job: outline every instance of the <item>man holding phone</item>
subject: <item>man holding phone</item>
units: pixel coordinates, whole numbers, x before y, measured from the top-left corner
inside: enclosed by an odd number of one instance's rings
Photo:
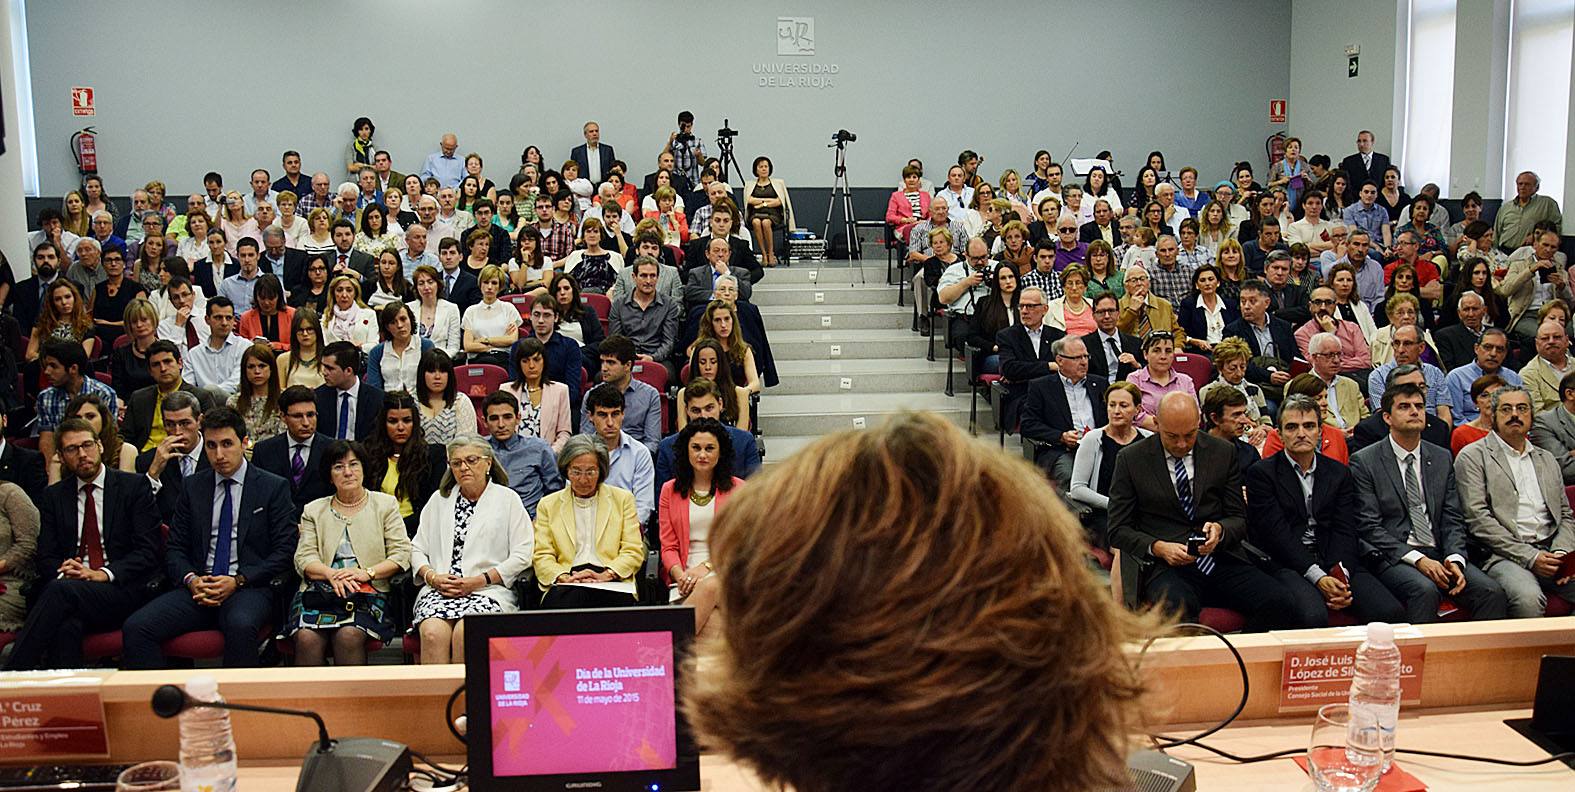
[[[1231,608],[1245,615],[1248,629],[1258,631],[1291,627],[1295,603],[1289,591],[1242,553],[1246,522],[1242,482],[1235,451],[1227,442],[1199,432],[1200,412],[1192,393],[1172,392],[1162,398],[1157,409],[1157,433],[1126,448],[1116,458],[1110,486],[1108,520],[1110,545],[1122,551],[1120,572],[1129,607],[1155,602],[1185,621],[1195,621],[1205,604]]]
[[[1355,518],[1349,506],[1355,498],[1353,479],[1347,466],[1318,452],[1321,429],[1321,412],[1317,401],[1304,395],[1292,395],[1280,406],[1279,430],[1285,449],[1255,465],[1246,472],[1247,499],[1254,505],[1248,514],[1248,537],[1276,562],[1275,578],[1294,597],[1297,628],[1327,627],[1330,612],[1349,609],[1363,622],[1378,621],[1393,623],[1404,620],[1404,609],[1380,582],[1360,564]]]
[[[1575,602],[1575,569],[1571,569],[1571,553],[1575,551],[1575,516],[1566,497],[1560,466],[1551,453],[1529,442],[1527,436],[1534,415],[1530,393],[1519,386],[1507,386],[1493,393],[1492,433],[1481,441],[1466,446],[1454,461],[1468,534],[1492,553],[1482,564],[1483,571],[1503,586],[1508,598],[1508,615],[1517,619],[1544,616],[1549,591]]]

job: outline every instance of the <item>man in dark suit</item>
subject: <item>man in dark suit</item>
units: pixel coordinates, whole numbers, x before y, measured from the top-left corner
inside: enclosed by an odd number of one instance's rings
[[[733,267],[729,262],[730,248],[725,240],[713,237],[705,248],[706,266],[698,266],[689,270],[685,277],[685,304],[691,308],[708,303],[712,296],[716,280],[724,275],[731,275],[738,280],[739,299],[748,301],[752,295],[751,274],[747,269]]]
[[[669,172],[671,186],[677,195],[681,197],[690,195],[694,188],[687,175],[677,171],[675,158],[670,150],[664,149],[659,156],[657,170],[645,175],[639,197],[642,198],[653,195],[658,186],[657,179],[661,171],[665,170]]]
[[[579,165],[580,176],[590,180],[594,186],[604,181],[613,163],[617,158],[612,146],[600,143],[599,123],[590,120],[583,127],[583,133],[586,143],[572,148],[570,159]]]
[[[1097,240],[1104,241],[1113,247],[1120,244],[1122,240],[1117,219],[1108,202],[1103,199],[1093,199],[1085,196],[1085,200],[1094,200],[1093,221],[1083,225],[1079,231],[1079,240],[1084,243],[1090,243]]]
[[[0,411],[0,481],[8,481],[20,487],[32,498],[43,491],[47,483],[46,473],[42,455],[36,451],[18,446],[6,440],[6,415]]]
[[[62,247],[57,243],[45,241],[36,245],[32,252],[33,276],[14,284],[11,300],[15,317],[24,334],[30,332],[36,323],[45,301],[45,292],[59,278],[70,263]]]
[[[1363,130],[1357,136],[1357,152],[1342,159],[1339,167],[1347,174],[1345,198],[1345,204],[1354,203],[1357,199],[1357,193],[1361,185],[1368,181],[1381,185],[1384,173],[1390,165],[1390,159],[1387,155],[1374,152],[1374,136],[1371,131]]]
[[[1142,352],[1141,338],[1120,332],[1118,328],[1119,300],[1112,292],[1104,292],[1092,300],[1096,330],[1081,337],[1090,354],[1088,374],[1110,382],[1125,380],[1129,375],[1146,364]]]
[[[1119,453],[1111,481],[1108,521],[1110,545],[1122,551],[1120,572],[1130,605],[1157,601],[1186,621],[1195,621],[1204,605],[1223,606],[1244,613],[1250,630],[1264,630],[1289,626],[1294,601],[1278,582],[1242,555],[1246,526],[1241,476],[1231,444],[1199,432],[1200,412],[1192,394],[1172,392],[1161,399],[1157,413],[1158,432]],[[1201,536],[1196,555],[1188,551],[1189,536]]]
[[[179,346],[167,340],[160,339],[149,346],[145,354],[154,384],[134,391],[129,398],[124,426],[121,433],[124,440],[136,447],[139,452],[149,451],[159,444],[167,434],[161,419],[155,423],[156,411],[166,396],[178,391],[184,391],[204,401],[206,394],[195,387],[182,381],[182,354]]]
[[[74,418],[63,421],[57,432],[62,463],[62,480],[53,486],[30,493],[39,507],[40,526],[35,561],[37,581],[29,593],[29,613],[5,668],[11,670],[83,667],[83,633],[115,630],[146,599],[149,584],[159,573],[159,553],[156,512],[151,491],[142,476],[110,469],[104,464],[96,430],[84,420]]]
[[[1021,414],[1021,437],[1038,442],[1035,460],[1063,492],[1069,487],[1074,453],[1084,433],[1107,423],[1104,399],[1105,381],[1087,375],[1089,354],[1081,336],[1058,338],[1049,345],[1059,368],[1057,375],[1040,377],[1029,383]]]
[[[1389,427],[1381,410],[1359,421],[1347,443],[1349,453],[1354,454],[1358,451],[1384,439],[1389,435]],[[1422,439],[1426,442],[1444,448],[1449,448],[1453,429],[1453,425],[1432,413],[1428,413],[1426,425],[1422,432]],[[1385,389],[1396,383],[1408,383],[1426,389],[1425,375],[1419,367],[1411,365],[1393,367],[1385,377]]]
[[[1000,359],[1000,369],[1007,391],[1003,399],[1002,412],[1005,426],[1011,429],[1018,425],[1017,412],[1021,398],[1027,393],[1030,382],[1048,376],[1058,370],[1052,344],[1066,335],[1064,331],[1044,324],[1048,300],[1042,289],[1030,286],[1019,294],[1019,321],[997,332],[995,341]]]
[[[1283,392],[1283,386],[1291,378],[1289,362],[1297,356],[1294,330],[1291,324],[1269,313],[1271,299],[1268,284],[1261,279],[1251,279],[1241,285],[1240,294],[1241,318],[1224,327],[1224,336],[1240,338],[1246,342],[1253,356],[1248,360],[1247,379],[1265,390],[1265,396],[1271,403],[1277,403]]]
[[[1484,318],[1486,312],[1485,305],[1480,295],[1473,291],[1467,291],[1460,295],[1457,304],[1457,313],[1460,321],[1437,330],[1433,334],[1440,360],[1440,368],[1446,372],[1454,370],[1475,360],[1477,345],[1485,328]]]
[[[316,388],[315,395],[318,415],[326,419],[329,436],[336,439],[351,439],[363,442],[378,429],[377,423],[383,402],[383,391],[362,382],[358,375],[362,363],[360,349],[349,341],[339,341],[328,345],[324,350],[320,367],[325,384]]]
[[[205,413],[202,422],[203,444],[212,467],[185,480],[166,547],[166,574],[181,587],[157,597],[125,621],[123,666],[128,669],[157,669],[166,666],[161,643],[187,632],[217,628],[225,634],[224,666],[241,667],[257,665],[259,638],[274,614],[276,587],[287,584],[297,540],[288,482],[245,461],[243,453],[246,430],[244,420],[233,410],[223,406]]]
[[[1449,450],[1422,441],[1421,432],[1426,420],[1425,389],[1414,385],[1397,383],[1385,391],[1381,406],[1390,430],[1389,436],[1353,455],[1351,469],[1355,482],[1358,531],[1366,564],[1403,605],[1407,621],[1416,624],[1435,622],[1440,618],[1439,608],[1446,596],[1466,606],[1477,620],[1503,618],[1507,612],[1507,596],[1502,586],[1467,560],[1467,536]]]
[[[277,275],[285,289],[293,292],[306,286],[306,273],[309,257],[304,251],[287,247],[283,230],[276,226],[270,226],[262,231],[263,249],[259,261],[259,267],[262,272],[269,272]]]
[[[154,448],[141,452],[136,459],[136,471],[145,475],[156,500],[161,520],[168,525],[173,519],[182,484],[187,477],[207,468],[208,460],[201,447],[200,420],[204,410],[198,397],[183,391],[177,391],[166,396],[159,407],[166,436]]]
[[[470,307],[481,302],[481,296],[478,279],[462,265],[463,255],[458,241],[451,238],[440,239],[438,256],[441,267],[440,274],[443,297],[458,306],[461,315]]]
[[[371,256],[353,248],[356,230],[350,220],[341,218],[331,225],[331,237],[335,247],[318,255],[328,267],[330,280],[341,274],[350,274],[359,281],[374,273],[375,264]]]
[[[1403,621],[1404,610],[1379,580],[1358,563],[1360,556],[1355,517],[1350,507],[1355,498],[1354,483],[1348,467],[1317,452],[1321,431],[1321,409],[1313,398],[1294,394],[1280,408],[1279,432],[1286,448],[1247,469],[1248,533],[1254,544],[1266,551],[1279,567],[1273,575],[1293,597],[1298,628],[1327,627],[1329,611],[1350,609],[1361,622],[1381,621],[1391,623]]]
[[[261,469],[281,477],[290,483],[291,496],[297,512],[310,501],[333,494],[327,478],[321,475],[320,469],[326,449],[333,439],[317,432],[318,417],[316,395],[312,390],[300,385],[294,385],[281,392],[277,406],[287,431],[255,444],[251,460]]]
[[[1290,281],[1291,259],[1287,250],[1275,250],[1268,255],[1264,265],[1263,280],[1269,289],[1270,305],[1269,310],[1270,314],[1297,327],[1311,319],[1310,302],[1308,290]]]

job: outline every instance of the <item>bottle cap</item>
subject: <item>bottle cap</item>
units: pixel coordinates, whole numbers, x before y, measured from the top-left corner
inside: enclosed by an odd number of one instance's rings
[[[200,675],[188,678],[185,684],[185,692],[193,699],[204,701],[214,701],[218,695],[217,679],[210,675]]]
[[[1386,647],[1394,645],[1394,629],[1392,625],[1382,622],[1370,622],[1367,626],[1366,642],[1372,646]]]

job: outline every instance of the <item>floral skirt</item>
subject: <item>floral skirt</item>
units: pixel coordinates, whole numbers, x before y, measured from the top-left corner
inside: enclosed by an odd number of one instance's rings
[[[323,581],[310,581],[306,591],[298,591],[292,599],[285,637],[293,636],[296,631],[302,629],[327,630],[353,626],[385,644],[393,639],[395,631],[387,606],[388,595],[384,592],[358,593],[347,599],[337,596],[330,585]],[[318,605],[318,600],[335,602],[339,607],[325,607]],[[303,602],[303,595],[313,593],[311,606]]]

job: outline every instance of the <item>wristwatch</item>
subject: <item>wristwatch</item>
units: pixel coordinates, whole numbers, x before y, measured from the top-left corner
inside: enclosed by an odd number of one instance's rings
[[[247,577],[239,573],[233,577],[236,581],[237,589],[241,589],[247,587]]]

